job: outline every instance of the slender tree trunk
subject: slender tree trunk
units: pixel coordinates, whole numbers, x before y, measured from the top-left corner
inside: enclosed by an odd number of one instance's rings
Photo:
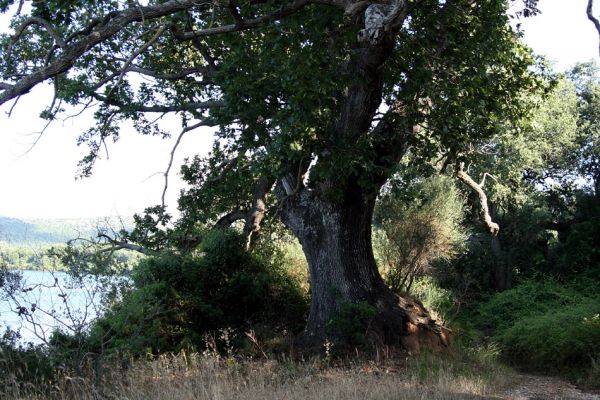
[[[297,237],[302,245],[309,266],[312,299],[310,311],[305,331],[299,342],[304,345],[315,346],[322,344],[329,336],[328,324],[344,304],[353,304],[366,301],[376,309],[376,315],[370,325],[370,337],[380,344],[400,345],[416,351],[423,345],[434,348],[439,348],[447,344],[445,335],[440,326],[431,318],[421,303],[412,299],[399,297],[386,286],[377,268],[373,253],[371,239],[371,222],[375,199],[362,197],[359,193],[347,194],[342,201],[329,201],[321,199],[307,189],[286,200],[282,209],[282,219]]]
[[[508,264],[500,243],[499,237],[493,234],[490,238],[491,251],[493,258],[493,266],[491,276],[492,280],[491,284],[495,291],[503,291],[512,288],[512,269],[509,264]]]

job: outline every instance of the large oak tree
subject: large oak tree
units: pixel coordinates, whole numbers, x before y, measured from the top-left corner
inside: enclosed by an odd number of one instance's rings
[[[519,43],[519,35],[510,25],[505,0],[162,0],[34,1],[1,0],[1,11],[18,9],[12,34],[2,36],[0,105],[20,97],[45,80],[54,84],[56,99],[42,115],[51,120],[63,111],[62,103],[77,105],[97,104],[97,125],[80,136],[91,152],[81,163],[83,175],[88,174],[105,141],[118,137],[122,120],[131,119],[142,133],[161,133],[150,115],[178,114],[182,122],[182,134],[206,125],[218,127],[218,138],[209,157],[192,159],[182,170],[191,188],[179,199],[182,215],[181,229],[210,221],[223,225],[243,220],[249,244],[255,240],[265,216],[279,218],[301,243],[310,269],[312,304],[303,340],[317,344],[325,338],[327,321],[345,304],[366,301],[378,310],[371,328],[384,343],[398,343],[411,332],[435,342],[438,328],[419,304],[397,296],[382,282],[371,247],[371,222],[375,201],[381,187],[397,168],[399,160],[410,151],[414,160],[445,157],[452,162],[463,162],[470,144],[481,141],[527,114],[526,93],[540,87],[530,53]],[[535,1],[526,1],[520,16],[535,13]]]

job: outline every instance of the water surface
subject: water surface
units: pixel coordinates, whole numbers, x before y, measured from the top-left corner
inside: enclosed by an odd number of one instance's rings
[[[31,271],[15,271],[21,275],[22,279],[21,289],[16,291],[11,298],[0,293],[0,328],[2,333],[8,328],[19,333],[21,337],[21,344],[30,342],[36,344],[47,342],[52,332],[57,329],[70,333],[87,329],[91,321],[101,313],[101,285],[91,278],[79,280],[74,280],[67,274],[63,272]]]

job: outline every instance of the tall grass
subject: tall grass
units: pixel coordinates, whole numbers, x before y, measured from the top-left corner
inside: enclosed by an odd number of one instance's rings
[[[470,354],[436,356],[425,354],[412,358],[392,358],[376,361],[363,361],[359,359],[340,361],[317,357],[302,361],[294,361],[288,358],[254,360],[237,358],[232,356],[222,357],[215,353],[187,354],[182,352],[178,354],[166,354],[151,360],[139,360],[125,367],[114,363],[100,375],[92,369],[81,377],[64,375],[51,385],[20,385],[15,381],[0,389],[0,399],[57,399],[72,400],[120,399],[135,400],[182,399],[296,399],[300,400],[319,399],[433,399],[482,399],[493,391],[503,374],[491,372],[496,366],[479,362]]]

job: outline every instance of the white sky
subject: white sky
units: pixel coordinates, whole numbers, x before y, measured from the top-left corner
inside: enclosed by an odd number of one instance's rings
[[[56,122],[47,130],[34,148],[27,152],[46,122],[36,117],[52,98],[48,87],[39,87],[20,99],[10,118],[6,117],[11,105],[0,106],[0,215],[26,219],[35,218],[58,218],[101,217],[109,215],[129,216],[136,212],[141,212],[146,206],[159,204],[163,186],[162,172],[166,169],[169,153],[178,131],[178,123],[173,124],[173,138],[169,140],[138,135],[130,128],[124,129],[119,142],[109,147],[109,160],[105,156],[97,163],[92,178],[75,180],[77,163],[86,153],[87,148],[76,146],[76,138],[94,122],[89,114],[63,122]],[[541,15],[524,21],[525,41],[537,52],[555,61],[556,70],[565,70],[578,61],[598,60],[598,35],[585,13],[587,0],[540,0]],[[177,195],[183,184],[176,178],[183,158],[198,153],[205,154],[211,147],[211,132],[207,129],[189,133],[181,143],[171,175],[167,202],[175,212]],[[6,19],[1,19],[0,30],[6,30]]]

